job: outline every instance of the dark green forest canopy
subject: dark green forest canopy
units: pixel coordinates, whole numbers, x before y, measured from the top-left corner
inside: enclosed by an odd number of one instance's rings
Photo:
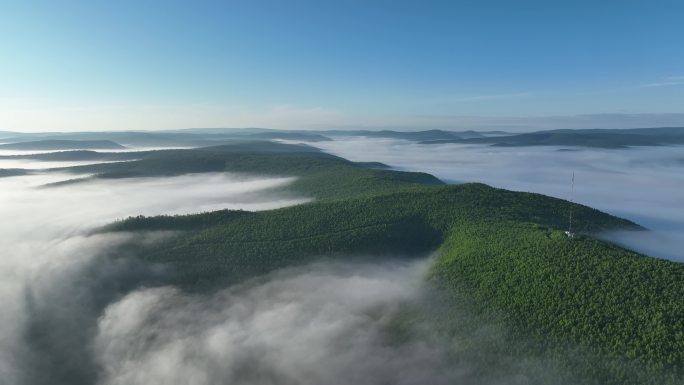
[[[173,236],[140,252],[141,259],[174,268],[175,282],[191,290],[202,290],[219,284],[234,283],[284,267],[306,263],[321,258],[375,258],[385,255],[408,257],[438,251],[430,278],[457,303],[468,303],[484,320],[499,319],[511,330],[510,350],[525,345],[525,354],[535,352],[557,358],[570,370],[597,384],[681,383],[684,372],[684,264],[644,256],[593,238],[598,232],[615,229],[642,229],[635,224],[588,207],[538,194],[508,191],[481,184],[444,185],[431,175],[373,168],[368,164],[359,164],[306,147],[253,143],[251,151],[239,146],[156,152],[137,161],[70,168],[71,172],[96,172],[102,177],[174,175],[191,172],[224,171],[299,177],[289,188],[291,192],[319,198],[312,202],[275,210],[252,212],[226,210],[183,216],[134,217],[111,224],[103,231],[173,231]],[[578,236],[571,240],[563,234],[571,210]],[[566,346],[578,347],[582,359],[567,358]],[[446,330],[457,326],[445,321]]]
[[[256,213],[226,210],[209,213],[178,216],[136,217],[117,222],[107,227],[108,231],[181,230],[187,231],[170,242],[157,247],[145,257],[157,262],[174,261],[184,265],[182,271],[191,282],[206,279],[205,273],[238,280],[249,270],[249,275],[259,274],[294,263],[325,255],[360,254],[371,255],[394,254],[423,254],[437,249],[453,228],[484,221],[494,226],[507,222],[532,224],[545,231],[562,229],[566,224],[566,218],[572,206],[577,230],[588,233],[608,229],[638,227],[632,223],[593,209],[537,194],[512,192],[479,184],[465,184],[456,186],[412,187],[393,193],[371,194],[355,198],[322,200],[296,206]]]
[[[525,341],[533,351],[541,351],[545,357],[554,357],[574,373],[583,373],[596,384],[681,384],[684,374],[684,264],[651,258],[587,237],[569,239],[561,233],[536,230],[525,224],[509,222],[501,226],[493,226],[489,223],[454,228],[440,248],[440,257],[433,269],[435,281],[462,302],[467,302],[486,319],[501,319],[510,328],[512,342]],[[577,351],[566,346],[580,347],[580,354],[571,354]]]

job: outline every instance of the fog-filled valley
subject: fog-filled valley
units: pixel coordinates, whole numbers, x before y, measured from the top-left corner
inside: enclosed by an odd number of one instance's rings
[[[131,215],[186,214],[222,209],[265,210],[308,202],[308,197],[293,197],[274,190],[292,183],[294,178],[266,178],[250,175],[206,173],[160,178],[129,178],[50,187],[50,183],[71,179],[70,174],[50,173],[0,179],[1,189],[2,240],[0,340],[0,371],[3,384],[345,384],[352,382],[361,384],[486,383],[526,383],[525,370],[552,371],[552,365],[531,358],[517,359],[500,352],[503,362],[498,369],[483,373],[483,363],[468,346],[458,358],[451,357],[446,345],[433,330],[435,320],[414,315],[436,305],[425,279],[431,261],[428,254],[408,260],[397,255],[371,263],[350,255],[348,261],[324,262],[281,270],[254,280],[207,293],[189,293],[167,282],[165,266],[143,264],[130,257],[136,254],[125,245],[152,245],[171,235],[165,231],[110,233],[92,232],[104,224]],[[486,324],[472,328],[477,335],[463,344],[488,344],[503,333]],[[459,316],[468,318],[467,310]]]
[[[267,189],[291,183],[290,178],[264,178],[225,174],[204,174],[158,179],[129,179],[115,183],[97,182],[77,186],[41,187],[46,184],[70,178],[65,173],[4,178],[0,179],[0,214],[4,219],[0,228],[2,248],[1,275],[3,312],[0,330],[2,342],[1,354],[3,383],[21,383],[21,377],[31,372],[39,373],[42,364],[55,367],[43,368],[46,382],[54,369],[63,365],[64,370],[75,370],[67,364],[55,361],[72,349],[81,350],[86,346],[77,346],[86,342],[71,334],[93,326],[80,324],[79,318],[84,318],[98,295],[113,301],[115,293],[95,293],[96,289],[107,291],[107,285],[119,285],[110,281],[143,279],[144,273],[129,271],[132,267],[107,260],[108,251],[137,235],[131,234],[105,235],[90,234],[93,229],[125,216],[199,212],[227,208],[254,210],[270,209],[305,202],[307,198],[278,197]],[[47,333],[63,340],[56,346],[31,345],[26,340],[31,322],[42,322],[40,334]],[[140,236],[151,242],[164,233]],[[33,357],[30,362],[22,362],[26,356]],[[53,383],[59,383],[59,378],[52,378]]]
[[[34,1],[8,0],[0,8],[0,385],[684,385],[684,49],[684,1],[509,1]]]
[[[379,161],[403,170],[428,172],[450,183],[479,182],[511,190],[536,192],[582,203],[634,221],[652,230],[648,232],[620,232],[605,234],[606,238],[655,256],[684,262],[684,206],[682,202],[684,187],[684,146],[637,147],[616,149],[548,146],[540,147],[498,147],[462,144],[423,144],[402,140],[358,137],[312,144],[329,152],[356,161]],[[571,183],[573,172],[575,176],[574,192]]]
[[[280,135],[269,142],[220,138],[213,146],[199,149],[160,144],[84,153],[59,153],[60,159],[33,157],[38,152],[2,150],[0,170],[20,170],[0,177],[0,247],[3,251],[0,264],[0,383],[5,384],[404,384],[562,384],[645,383],[649,381],[679,381],[681,335],[644,353],[623,331],[629,329],[642,340],[668,334],[682,322],[634,327],[623,314],[640,303],[646,312],[676,303],[663,317],[668,322],[681,311],[681,271],[679,263],[654,261],[653,257],[684,262],[684,207],[680,204],[684,183],[684,148],[677,146],[649,146],[612,149],[576,146],[496,146],[466,143],[429,143],[403,138],[321,134]],[[577,330],[601,330],[593,302],[610,305],[610,313],[599,317],[620,321],[608,337],[596,333],[584,338]],[[578,259],[601,275],[567,279],[585,268]],[[577,240],[566,239],[568,215],[573,215]],[[615,259],[615,266],[591,259],[592,253]],[[625,276],[614,281],[606,274],[625,267]],[[591,207],[533,194],[517,194],[505,190],[540,193]],[[604,239],[649,256],[638,255],[600,240]],[[590,296],[604,283],[606,292]],[[548,283],[550,274],[560,282]]]

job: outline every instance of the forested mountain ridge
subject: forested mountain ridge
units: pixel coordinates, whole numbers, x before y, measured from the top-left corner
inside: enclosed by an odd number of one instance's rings
[[[619,360],[626,359],[643,369],[640,374],[660,379],[660,371],[679,374],[683,341],[680,335],[684,310],[681,301],[684,267],[678,263],[652,259],[585,236],[569,240],[562,232],[570,203],[536,194],[510,192],[478,184],[416,188],[397,193],[317,202],[271,211],[253,213],[234,211],[175,217],[132,218],[112,225],[109,230],[125,231],[154,230],[188,230],[183,234],[147,252],[144,257],[147,261],[174,266],[179,273],[177,283],[196,289],[221,281],[236,282],[280,268],[309,262],[322,257],[345,258],[350,256],[415,255],[439,249],[437,262],[433,269],[434,280],[459,301],[466,297],[487,314],[505,314],[504,321],[521,341],[533,337],[547,342],[536,344],[532,351],[549,356],[558,346],[577,345],[603,359],[592,362],[567,361],[568,370],[588,371],[592,377],[607,378],[606,383],[643,383]],[[591,233],[604,229],[636,227],[630,223],[586,207],[573,206],[579,231]]]
[[[647,257],[593,238],[600,231],[616,229],[641,229],[638,225],[585,206],[538,194],[508,191],[480,184],[444,185],[431,175],[372,168],[305,147],[276,144],[250,143],[247,147],[235,146],[194,150],[160,151],[133,161],[59,169],[76,173],[96,173],[101,178],[140,177],[214,171],[293,176],[299,178],[287,188],[292,193],[318,198],[313,202],[264,212],[224,211],[181,216],[133,217],[107,226],[101,231],[126,231],[171,230],[174,236],[139,251],[141,260],[169,267],[175,272],[173,282],[191,290],[204,290],[227,283],[235,283],[285,267],[302,264],[322,258],[376,258],[383,255],[423,255],[436,251],[437,257],[429,280],[442,288],[455,303],[466,303],[486,320],[499,319],[510,331],[510,339],[502,349],[552,357],[577,376],[577,383],[616,384],[678,384],[684,376],[684,264]],[[578,236],[572,240],[563,235],[571,210]],[[568,345],[583,353],[566,358]],[[459,326],[446,320],[443,327],[448,331]]]
[[[393,193],[368,194],[353,198],[322,200],[296,206],[262,212],[227,211],[180,216],[135,217],[107,226],[107,231],[186,230],[190,231],[166,245],[158,246],[147,258],[162,262],[167,260],[182,261],[184,255],[193,255],[192,263],[181,270],[186,276],[197,267],[219,278],[231,273],[220,272],[225,268],[237,274],[230,279],[239,279],[245,274],[233,264],[225,264],[225,257],[255,274],[292,263],[294,258],[307,258],[330,254],[423,254],[437,249],[455,226],[467,226],[472,223],[531,223],[548,231],[558,230],[567,224],[566,214],[573,208],[577,230],[586,233],[619,228],[638,228],[635,224],[587,207],[533,193],[517,193],[480,184],[465,184],[456,186],[408,187]],[[207,278],[200,273],[189,282]],[[201,266],[205,262],[212,266]]]
[[[512,336],[512,344],[525,340],[526,351],[538,351],[545,357],[554,357],[571,372],[586,374],[586,383],[607,384],[679,384],[684,376],[684,264],[651,258],[587,237],[569,239],[560,232],[535,231],[525,224],[509,223],[503,227],[487,224],[455,228],[440,248],[440,256],[433,270],[436,282],[461,304],[466,303],[482,313],[484,319],[502,319]]]
[[[390,192],[403,187],[444,184],[440,180],[429,174],[416,172],[402,172],[385,169],[382,164],[357,163],[322,152],[310,146],[258,141],[239,141],[231,144],[194,149],[149,151],[126,153],[128,161],[57,168],[50,170],[75,174],[95,174],[90,179],[108,179],[163,176],[172,176],[208,172],[225,172],[274,176],[293,176],[299,178],[286,188],[294,193],[320,199],[328,199],[352,196],[368,193]],[[76,179],[72,182],[84,182],[88,179]]]
[[[311,142],[320,142],[355,137],[403,140],[427,144],[461,143],[468,144],[482,144],[500,146],[568,146],[610,148],[621,148],[635,146],[663,146],[684,144],[684,127],[655,127],[649,128],[614,129],[563,129],[520,132],[490,131],[455,131],[442,129],[416,130],[283,130],[256,128],[235,128],[195,129],[147,132],[140,131],[118,132],[44,133],[19,133],[5,132],[6,138],[0,138],[0,142],[59,141],[112,141],[126,146],[139,147],[202,147],[237,141],[276,140]]]
[[[569,146],[611,148],[624,148],[634,146],[660,146],[684,144],[684,127],[665,127],[663,128],[624,129],[596,129],[539,131],[526,133],[459,139],[425,140],[420,143],[427,144],[462,143],[479,144],[489,144],[502,147],[507,146]]]

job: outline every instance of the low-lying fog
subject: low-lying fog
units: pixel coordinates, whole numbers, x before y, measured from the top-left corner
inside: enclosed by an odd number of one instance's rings
[[[401,322],[404,305],[424,302],[423,276],[429,262],[322,263],[285,270],[210,294],[188,294],[172,286],[140,285],[152,277],[163,276],[165,271],[120,257],[116,247],[134,237],[141,242],[153,242],[169,234],[89,234],[93,228],[130,215],[179,214],[223,209],[263,210],[300,203],[307,200],[279,194],[273,190],[292,182],[292,178],[264,178],[212,173],[176,177],[103,180],[44,188],[44,184],[72,178],[70,174],[32,175],[0,178],[0,308],[0,384],[72,384],[242,384],[246,385],[293,384],[357,384],[528,383],[521,367],[541,367],[548,379],[558,379],[554,371],[528,357],[485,357],[486,369],[445,349],[444,342],[425,332],[420,338],[394,339],[390,333],[423,333],[420,325]],[[684,205],[679,204],[684,181],[678,148],[561,151],[549,148],[499,148],[452,145],[428,146],[393,140],[353,139],[313,144],[352,160],[381,161],[398,168],[430,172],[449,182],[480,181],[499,187],[543,193],[575,200],[634,220],[659,231],[641,234],[611,234],[614,240],[671,259],[683,258],[680,234],[684,228]],[[490,375],[492,362],[504,362],[507,368],[485,380],[477,376]],[[575,195],[570,195],[570,176],[576,174]],[[500,339],[484,324],[486,339]],[[0,161],[0,169],[12,163]],[[472,341],[466,345],[479,352]],[[395,322],[404,326],[397,332]]]
[[[171,287],[137,290],[109,306],[98,321],[93,353],[102,368],[101,383],[114,385],[181,384],[233,384],[240,385],[301,384],[360,385],[383,384],[446,384],[458,374],[447,370],[444,351],[428,340],[417,339],[404,343],[391,343],[388,328],[402,303],[416,299],[426,266],[424,262],[405,264],[362,265],[346,264],[320,264],[283,271],[209,296],[186,295]]]
[[[428,259],[408,261],[387,260],[373,264],[350,260],[344,263],[323,262],[284,270],[211,293],[187,293],[163,283],[164,269],[130,260],[118,246],[132,239],[142,242],[155,242],[169,234],[157,232],[142,234],[91,234],[90,229],[129,215],[186,213],[227,208],[261,210],[301,203],[306,200],[283,197],[270,189],[291,183],[292,178],[260,178],[221,174],[200,174],[180,177],[101,180],[45,188],[44,184],[67,179],[70,175],[52,174],[0,178],[0,247],[3,251],[0,266],[0,383],[16,385],[138,385],[186,385],[235,384],[239,385],[338,384],[421,384],[476,383],[482,371],[472,370],[470,364],[450,361],[444,344],[429,333],[419,338],[396,336],[419,331],[415,323],[401,324],[402,309],[422,302]]]
[[[497,187],[521,191],[531,191],[575,201],[636,222],[653,230],[649,232],[621,232],[604,236],[627,247],[655,256],[684,262],[684,147],[638,147],[623,149],[610,149],[571,147],[501,147],[455,144],[424,145],[402,140],[362,138],[351,138],[310,144],[331,153],[355,161],[377,161],[386,163],[398,169],[428,172],[449,183],[470,182],[481,182]],[[572,172],[576,174],[574,194],[571,189]]]
[[[116,290],[108,294],[102,287],[125,287],[126,280],[135,280],[140,271],[131,274],[132,267],[99,258],[109,250],[132,236],[124,234],[89,235],[88,231],[96,227],[130,215],[180,214],[223,209],[265,210],[301,203],[308,199],[276,194],[272,189],[292,183],[292,178],[262,178],[225,174],[210,173],[176,177],[103,180],[45,188],[44,184],[69,179],[71,175],[32,175],[0,178],[0,241],[0,308],[0,384],[43,383],[78,383],[76,379],[85,377],[72,373],[81,365],[87,369],[89,362],[81,362],[91,343],[87,337],[89,325],[100,316],[98,307],[115,298]],[[148,242],[164,234],[145,235]],[[71,375],[58,376],[60,369],[62,374],[72,370]],[[0,160],[0,169],[6,166]]]
[[[0,247],[3,251],[0,266],[0,384],[23,385],[93,385],[191,385],[230,384],[242,385],[387,384],[527,384],[522,371],[541,367],[545,376],[558,377],[545,361],[507,356],[482,359],[478,345],[471,341],[463,345],[475,354],[453,357],[454,341],[436,337],[427,320],[416,317],[416,310],[434,302],[423,279],[431,260],[358,262],[323,262],[287,269],[211,293],[188,293],[163,283],[165,269],[128,259],[120,246],[132,240],[150,244],[170,235],[164,232],[92,234],[91,229],[129,215],[180,214],[228,208],[260,211],[307,201],[278,193],[273,189],[291,183],[293,178],[259,178],[217,173],[207,173],[176,177],[99,180],[44,188],[45,184],[73,178],[65,174],[41,174],[0,178]],[[487,341],[500,339],[490,326],[477,324]],[[499,372],[491,368],[491,361],[504,363]]]

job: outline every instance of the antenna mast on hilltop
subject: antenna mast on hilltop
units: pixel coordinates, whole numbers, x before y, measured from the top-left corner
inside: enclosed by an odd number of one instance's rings
[[[569,218],[569,225],[568,230],[564,233],[570,238],[574,238],[575,235],[572,230],[573,211],[574,207],[574,183],[575,179],[574,170],[572,174],[571,185],[570,207]]]

